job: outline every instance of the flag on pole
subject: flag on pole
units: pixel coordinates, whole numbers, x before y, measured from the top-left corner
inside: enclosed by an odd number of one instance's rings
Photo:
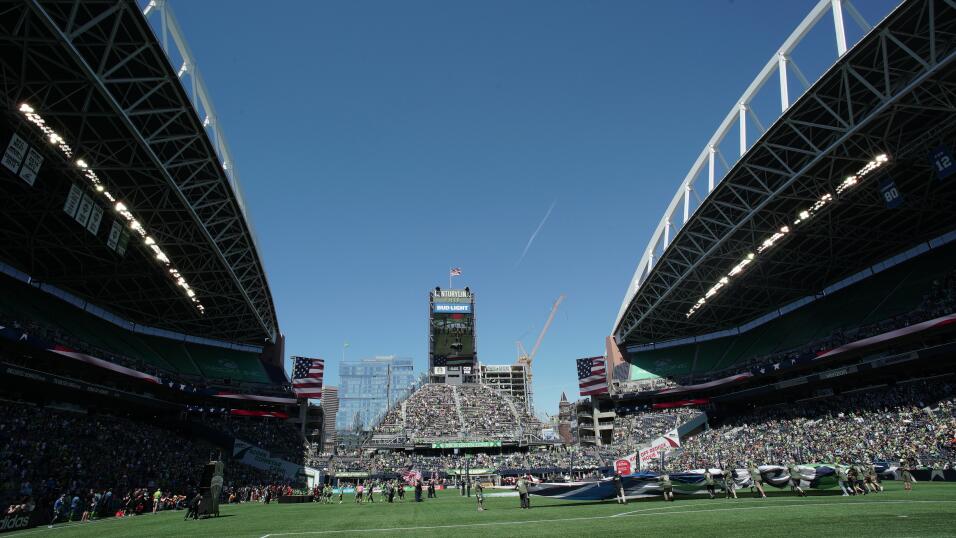
[[[463,271],[459,268],[452,268],[450,271],[450,276],[461,276],[462,272]]]
[[[576,361],[581,396],[595,395],[609,392],[606,373],[606,361],[604,356],[599,357],[583,358]]]
[[[293,357],[294,365],[293,363],[292,382],[293,390],[297,398],[321,398],[324,372],[324,360],[300,357]]]

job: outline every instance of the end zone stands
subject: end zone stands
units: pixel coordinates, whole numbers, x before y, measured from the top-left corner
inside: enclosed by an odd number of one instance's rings
[[[513,444],[526,443],[529,438],[538,437],[540,432],[535,432],[536,420],[507,396],[481,384],[452,385],[437,383],[427,383],[411,393],[409,397],[389,409],[371,436],[370,443],[377,446],[418,445],[423,448],[431,448],[431,442],[462,440],[478,441],[499,440]]]

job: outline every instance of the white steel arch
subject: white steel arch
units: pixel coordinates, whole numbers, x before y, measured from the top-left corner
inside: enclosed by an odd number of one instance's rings
[[[219,157],[243,217],[250,223],[249,230],[258,252],[258,243],[252,222],[246,208],[237,170],[224,133],[222,129],[212,101],[206,88],[197,63],[188,45],[170,4],[165,0],[149,0],[142,12],[145,18],[150,22],[154,32],[158,34],[159,41],[171,64],[176,61],[169,46],[171,38],[176,51],[182,62],[177,69],[177,74],[198,116],[203,122],[203,126]]]
[[[872,28],[849,0],[820,0],[816,4],[760,71],[731,109],[707,143],[680,184],[654,231],[645,249],[632,278],[614,323],[614,329],[618,326],[628,306],[654,267],[655,258],[663,252],[704,200],[694,205],[692,201],[696,186],[705,176],[708,196],[723,177],[716,177],[716,161],[720,161],[726,174],[740,158],[747,154],[747,124],[749,118],[761,132],[766,130],[750,105],[759,92],[776,74],[779,81],[780,111],[773,119],[774,123],[801,96],[812,86],[791,57],[794,50],[818,24],[831,13],[834,33],[834,64],[848,49],[843,15],[844,9],[865,33]],[[739,138],[739,152],[730,163],[720,148],[721,144],[736,128]],[[795,94],[789,84],[790,72],[801,84],[802,88]]]

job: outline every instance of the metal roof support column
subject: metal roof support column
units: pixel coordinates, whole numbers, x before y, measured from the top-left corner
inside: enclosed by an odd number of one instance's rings
[[[691,187],[689,183],[685,187],[684,199],[683,202],[683,223],[686,224],[688,220],[689,216],[689,205],[690,201]]]
[[[746,124],[746,116],[747,106],[744,102],[739,105],[738,115],[739,127],[739,147],[740,151],[739,153],[741,157],[746,153],[747,149]]]
[[[788,59],[784,53],[780,52],[778,55],[778,67],[780,83],[781,112],[785,112],[789,106],[788,86],[787,65]]]
[[[844,55],[847,50],[847,47],[841,0],[831,0],[831,7],[833,15],[838,56]]]
[[[714,188],[715,180],[715,149],[712,144],[708,149],[709,150],[708,157],[708,193],[712,192]]]

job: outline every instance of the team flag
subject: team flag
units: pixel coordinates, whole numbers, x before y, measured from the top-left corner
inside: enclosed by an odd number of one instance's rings
[[[595,395],[609,392],[608,388],[606,370],[606,359],[602,356],[600,357],[583,358],[577,360],[577,369],[580,391],[581,396]]]
[[[450,271],[450,276],[461,276],[462,272],[463,271],[459,268],[452,268]]]
[[[324,372],[324,360],[300,357],[293,357],[294,364],[293,365],[292,380],[293,390],[297,398],[321,398]]]

